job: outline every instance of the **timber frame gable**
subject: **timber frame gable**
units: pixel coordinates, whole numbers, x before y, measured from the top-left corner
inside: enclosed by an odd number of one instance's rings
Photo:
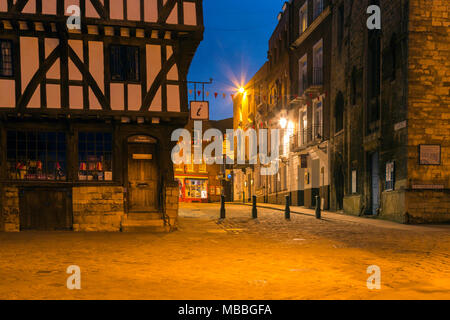
[[[204,34],[202,0],[14,0],[0,0],[0,41],[10,41],[13,73],[12,77],[0,77],[0,89],[5,95],[0,100],[0,115],[47,114],[80,117],[98,115],[120,116],[124,115],[158,117],[187,117],[188,108],[187,85],[187,74],[194,54]],[[133,58],[139,80],[113,80],[111,74],[111,46],[126,46],[136,48],[137,53]],[[69,30],[66,23],[70,15],[64,10],[71,5],[78,5],[80,9],[81,30]]]

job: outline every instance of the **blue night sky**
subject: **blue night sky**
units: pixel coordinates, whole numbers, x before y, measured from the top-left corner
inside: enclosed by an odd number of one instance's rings
[[[268,41],[277,23],[277,15],[281,11],[284,0],[204,0],[204,17],[205,31],[204,38],[197,51],[191,66],[188,81],[208,81],[213,78],[213,85],[206,86],[204,90],[210,92],[209,97],[204,99],[210,101],[210,116],[213,121],[234,116],[231,95],[237,86],[244,84],[251,78],[266,61],[268,48]],[[215,100],[213,92],[218,92],[219,96]],[[191,100],[194,96],[194,92],[188,96]],[[227,93],[226,99],[223,98],[222,93]],[[193,90],[193,84],[188,88]]]

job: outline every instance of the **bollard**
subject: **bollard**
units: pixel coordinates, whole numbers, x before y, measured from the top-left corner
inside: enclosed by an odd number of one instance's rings
[[[321,219],[321,198],[318,194],[316,197],[316,202],[315,215],[317,219]]]
[[[290,220],[290,197],[288,194],[286,197],[285,217],[286,220]]]
[[[257,200],[256,196],[253,196],[252,198],[253,202],[252,211],[252,217],[253,219],[257,219],[258,215],[257,217],[257,208],[256,204]]]
[[[225,219],[226,215],[225,208],[225,196],[223,195],[221,195],[221,204],[220,215],[220,219]]]

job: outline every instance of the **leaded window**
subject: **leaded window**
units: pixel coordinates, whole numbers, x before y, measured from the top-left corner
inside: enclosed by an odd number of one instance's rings
[[[66,138],[65,133],[61,132],[20,131],[7,131],[7,168],[10,180],[66,180]]]

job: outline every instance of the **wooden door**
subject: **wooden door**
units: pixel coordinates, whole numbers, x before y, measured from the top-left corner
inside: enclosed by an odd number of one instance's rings
[[[67,230],[71,230],[73,222],[71,208],[71,194],[68,190],[48,189],[43,189],[38,188],[34,189],[25,189],[20,192],[19,200],[20,210],[20,230],[39,230],[44,231]]]
[[[155,153],[156,149],[154,144],[128,144],[128,183],[129,185],[128,212],[145,212],[156,211],[158,207],[158,193],[157,195],[158,187],[158,174]]]

